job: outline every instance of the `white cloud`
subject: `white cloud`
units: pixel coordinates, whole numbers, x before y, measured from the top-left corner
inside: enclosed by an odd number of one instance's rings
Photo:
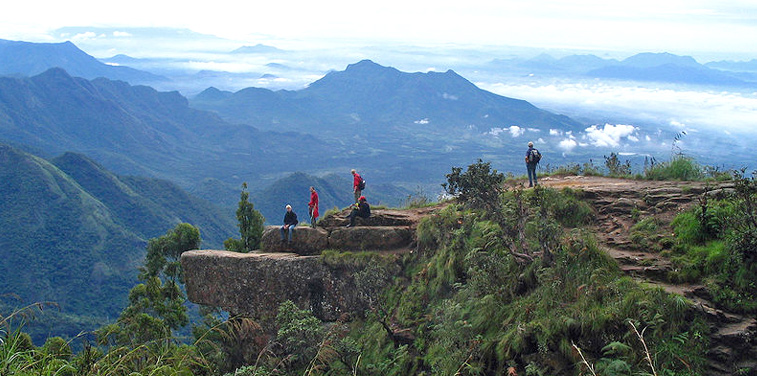
[[[553,136],[557,136],[562,135],[563,132],[557,129],[550,129],[549,132],[550,135]]]
[[[115,31],[111,34],[115,37],[131,37],[132,35],[131,33],[120,31]]]
[[[442,99],[453,100],[458,100],[458,97],[454,95],[449,94],[445,92],[442,96],[444,98]]]
[[[429,122],[428,118],[423,118],[425,119],[422,119],[414,121],[415,124],[426,125],[424,124],[429,124]]]
[[[74,41],[84,41],[92,39],[95,39],[104,35],[99,35],[99,36],[95,33],[90,31],[91,32],[87,32],[76,34],[70,38]]]
[[[503,128],[491,128],[489,132],[486,133],[489,134],[493,136],[497,136],[505,131],[504,130]]]
[[[590,127],[585,129],[587,138],[589,139],[591,144],[598,147],[615,147],[619,146],[622,139],[633,135],[633,134],[638,129],[632,125],[624,125],[620,124],[616,125],[606,124],[600,129],[597,125],[593,125]]]
[[[526,129],[513,125],[515,126],[510,126],[508,129],[513,138],[518,137],[524,134],[526,130]]]
[[[518,84],[492,83],[476,83],[479,87],[502,95],[526,100],[539,107],[555,112],[580,109],[583,113],[594,113],[621,118],[632,118],[639,122],[656,123],[666,123],[677,128],[705,128],[713,130],[727,130],[755,133],[757,129],[754,125],[755,114],[757,114],[757,92],[719,92],[693,89],[689,87],[660,88],[654,83],[636,83],[629,85],[608,81],[598,82],[592,81],[555,83],[551,82],[542,84],[538,81]]]
[[[563,140],[558,143],[558,147],[563,150],[568,152],[573,150],[578,144],[576,140],[572,138],[568,138]]]

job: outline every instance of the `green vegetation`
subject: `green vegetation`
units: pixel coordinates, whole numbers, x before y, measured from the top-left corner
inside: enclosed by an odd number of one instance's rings
[[[678,270],[670,274],[670,278],[675,281],[703,283],[717,304],[731,311],[752,313],[757,311],[757,245],[755,238],[757,230],[757,181],[754,174],[749,178],[743,171],[734,174],[734,191],[720,195],[704,195],[698,205],[679,215],[672,222],[676,242],[672,252],[672,259]]]
[[[518,193],[522,195],[524,217],[503,227],[485,213],[454,205],[421,223],[418,235],[422,253],[406,260],[408,269],[416,271],[385,294],[384,304],[386,316],[369,317],[353,336],[356,342],[365,344],[361,365],[365,371],[386,374],[504,374],[510,366],[536,374],[580,374],[581,366],[571,343],[577,344],[597,367],[608,373],[610,369],[626,369],[635,373],[647,371],[643,362],[645,355],[636,337],[632,336],[629,322],[646,329],[646,341],[656,356],[655,365],[673,374],[702,374],[705,324],[692,317],[685,300],[666,294],[662,290],[645,288],[622,276],[614,261],[598,250],[590,236],[575,228],[562,237],[543,228],[541,210],[554,211],[552,200],[536,200],[538,190],[527,193],[510,192],[503,197],[505,202],[516,200]],[[400,344],[388,337],[382,327],[373,323],[384,320],[411,331],[416,339],[408,344]],[[523,236],[527,246],[520,249],[514,240]],[[545,264],[546,249],[551,249],[552,261]],[[515,228],[522,220],[525,235]],[[559,237],[559,242],[547,241]]]
[[[480,160],[466,169],[454,168],[445,187],[457,200],[419,222],[417,251],[405,255],[327,251],[320,256],[323,263],[354,272],[355,288],[368,299],[368,311],[324,326],[310,311],[286,302],[280,305],[276,316],[265,323],[242,317],[227,318],[206,311],[202,323],[193,327],[194,342],[182,345],[176,338],[176,330],[187,324],[179,257],[183,251],[199,247],[199,229],[185,223],[148,242],[147,255],[139,275],[141,282],[130,292],[129,303],[116,322],[97,331],[97,347],[86,343],[75,354],[70,341],[53,337],[37,348],[22,330],[21,310],[0,318],[0,374],[37,375],[358,375],[504,375],[704,375],[709,327],[684,298],[636,282],[622,274],[615,261],[602,251],[586,227],[594,216],[591,207],[581,200],[582,192],[568,189],[492,189],[505,178]],[[666,250],[680,269],[670,278],[704,283],[719,305],[743,312],[756,312],[757,280],[757,179],[737,175],[732,195],[704,195],[698,206],[677,216],[671,223],[652,217],[642,219],[632,228],[632,238]],[[371,287],[388,285],[382,290]]]
[[[243,182],[238,207],[236,213],[241,239],[228,238],[224,243],[225,249],[238,252],[249,252],[260,248],[260,243],[263,233],[265,219],[260,212],[254,209],[254,205],[249,200],[249,194],[247,191],[247,184]]]
[[[210,369],[209,364],[195,346],[179,345],[171,331],[186,325],[188,321],[184,295],[180,285],[183,279],[179,258],[182,252],[200,247],[200,233],[196,227],[184,223],[178,225],[164,236],[149,240],[145,264],[140,270],[139,279],[143,282],[134,287],[129,294],[129,304],[122,312],[117,322],[100,328],[96,333],[98,347],[92,347],[84,337],[82,349],[74,357],[70,343],[59,337],[48,338],[42,347],[35,347],[27,334],[22,331],[25,315],[43,307],[38,304],[16,310],[6,317],[0,316],[0,374],[7,375],[193,375]]]
[[[32,337],[36,345],[41,345],[49,335],[72,338],[83,332],[89,332],[109,323],[127,304],[129,291],[137,282],[138,269],[144,256],[147,240],[160,235],[181,222],[191,222],[201,229],[210,246],[219,246],[234,230],[234,224],[230,217],[209,203],[191,196],[174,184],[163,180],[116,175],[81,154],[67,153],[49,161],[6,145],[0,144],[0,231],[0,312],[10,312],[32,302],[56,302],[55,308],[37,312],[24,328]]]
[[[604,155],[605,162],[605,166],[609,172],[610,177],[615,177],[630,176],[632,171],[630,161],[621,162],[617,153],[612,152],[609,157]]]
[[[502,187],[505,178],[503,174],[499,173],[491,168],[490,162],[484,162],[480,159],[475,163],[470,165],[464,173],[461,167],[453,167],[451,173],[446,175],[447,182],[442,184],[445,191],[452,196],[458,197],[461,200],[466,202],[472,207],[480,209],[490,209],[496,206]]]
[[[277,320],[278,331],[255,362],[236,370],[238,375],[262,375],[281,374],[330,375],[375,374],[388,375],[462,375],[507,374],[508,370],[527,375],[585,375],[590,365],[597,374],[610,375],[648,374],[652,366],[666,375],[703,375],[707,325],[693,313],[685,299],[667,294],[661,289],[642,286],[623,276],[614,261],[600,251],[589,233],[582,229],[592,217],[591,208],[580,200],[580,191],[543,189],[499,191],[494,200],[483,201],[471,194],[502,177],[479,161],[464,172],[456,168],[450,176],[455,193],[468,192],[455,203],[420,222],[418,229],[418,253],[390,257],[373,254],[326,252],[322,255],[324,262],[335,265],[376,265],[370,275],[393,275],[385,271],[392,265],[402,266],[388,289],[374,295],[370,311],[348,323],[338,322],[325,328],[314,325],[309,314],[288,303],[281,306]],[[467,180],[471,173],[479,178]]]
[[[594,165],[593,160],[585,163],[581,164],[576,163],[572,164],[563,165],[555,167],[548,165],[544,168],[544,175],[572,175],[595,176],[599,176],[603,175],[598,166]]]

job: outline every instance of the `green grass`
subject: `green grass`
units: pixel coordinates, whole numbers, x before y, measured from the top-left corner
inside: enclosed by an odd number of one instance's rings
[[[690,157],[678,156],[673,158],[668,162],[658,163],[645,169],[644,178],[650,180],[680,180],[685,181],[702,180],[705,176],[703,167]]]
[[[641,286],[621,274],[615,262],[599,249],[591,236],[578,229],[564,231],[551,263],[543,264],[537,257],[533,263],[517,259],[509,252],[508,231],[495,221],[482,219],[482,213],[451,205],[434,216],[424,219],[418,228],[419,252],[410,262],[412,273],[396,279],[394,286],[383,294],[380,313],[366,318],[351,335],[357,343],[364,343],[362,370],[381,370],[390,376],[421,368],[426,374],[503,374],[508,366],[529,365],[531,372],[555,373],[559,364],[569,368],[579,362],[571,343],[576,343],[593,362],[623,364],[636,372],[644,372],[643,353],[637,339],[629,335],[629,320],[646,330],[647,341],[656,356],[655,361],[671,374],[701,374],[705,326],[700,320],[690,320],[687,300],[666,293],[660,289]],[[579,203],[576,192],[546,190],[525,195],[525,202],[545,206],[549,213],[562,213],[559,208]],[[411,331],[416,338],[411,346],[397,348],[377,324],[377,320],[386,320]],[[621,355],[610,354],[602,349],[613,343],[632,349]],[[527,222],[542,220],[539,207],[532,207]],[[528,231],[526,241],[538,244],[539,231]],[[565,224],[582,226],[572,220],[563,220]],[[654,227],[651,220],[638,228]],[[506,195],[502,198],[510,203],[514,198]],[[408,358],[407,351],[417,356]]]

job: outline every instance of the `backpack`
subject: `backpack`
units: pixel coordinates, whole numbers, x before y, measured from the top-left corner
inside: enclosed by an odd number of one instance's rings
[[[535,148],[532,148],[530,153],[529,154],[529,163],[539,163],[541,156],[540,152]]]
[[[363,190],[365,189],[365,184],[366,184],[365,180],[361,178],[361,180],[358,185],[358,189],[362,191]]]

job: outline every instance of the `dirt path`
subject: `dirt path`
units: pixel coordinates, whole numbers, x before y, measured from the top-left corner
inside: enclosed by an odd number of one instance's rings
[[[715,194],[731,188],[730,183],[674,182],[645,181],[599,177],[546,177],[540,180],[542,185],[558,189],[567,188],[581,190],[585,199],[595,208],[596,216],[594,223],[596,236],[602,249],[616,260],[622,270],[640,282],[659,287],[670,293],[685,296],[703,315],[711,325],[710,349],[707,354],[710,375],[732,375],[740,368],[750,367],[754,369],[757,365],[757,318],[753,315],[744,315],[727,311],[715,305],[704,286],[695,284],[674,283],[668,278],[675,265],[669,259],[661,254],[660,238],[647,238],[645,234],[633,231],[633,225],[646,218],[664,231],[672,232],[670,222],[677,214],[698,203],[703,194]]]

